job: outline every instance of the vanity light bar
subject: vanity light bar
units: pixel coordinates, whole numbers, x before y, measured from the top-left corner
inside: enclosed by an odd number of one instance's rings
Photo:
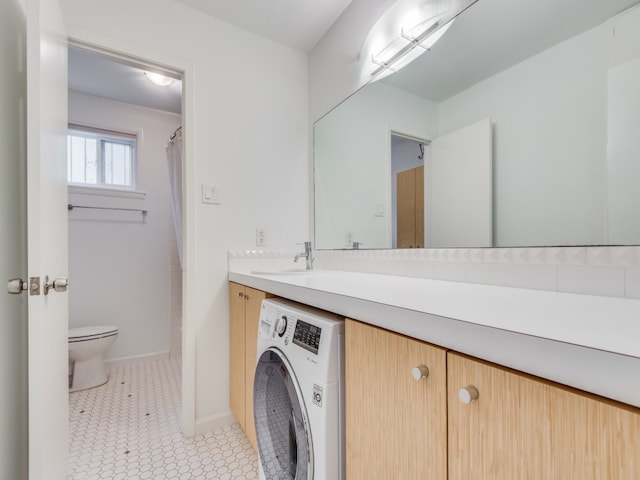
[[[384,70],[389,70],[393,72],[397,72],[398,70],[394,68],[391,67],[391,65],[394,61],[393,58],[386,62],[376,60],[375,56],[372,55],[371,60],[372,63],[379,66],[375,71],[371,73],[371,77],[376,75]]]
[[[413,37],[405,33],[404,28],[401,31],[401,36],[415,46],[419,46],[426,50],[429,50],[429,48],[421,44],[424,42],[433,34],[440,28],[439,22],[435,22],[426,30],[417,37]]]
[[[379,67],[371,73],[372,77],[385,70],[398,71],[390,66],[392,65],[413,50],[417,46],[428,49],[419,44],[427,39],[441,27],[440,22],[437,21],[419,35],[416,37],[411,37],[405,34],[403,28],[401,31],[401,37],[409,41],[409,43],[402,48],[386,61],[377,60],[375,56],[372,55],[371,62],[379,66]]]
[[[421,47],[428,51],[431,47],[426,47],[421,43],[428,40],[440,27],[440,22],[436,22],[419,35],[417,37],[413,37],[404,33],[404,27],[400,32],[400,36],[413,44],[417,47]]]

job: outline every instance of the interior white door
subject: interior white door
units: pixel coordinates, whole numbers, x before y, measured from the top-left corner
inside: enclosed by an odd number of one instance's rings
[[[493,214],[492,186],[493,182],[492,163],[492,132],[490,119],[486,119],[433,140],[430,145],[430,157],[426,164],[425,181],[425,247],[432,248],[471,247],[491,247],[493,234],[492,222]]]
[[[1,387],[0,402],[0,479],[27,479],[27,412],[27,298],[25,293],[10,295],[7,290],[7,281],[14,278],[26,279],[27,273],[26,177],[26,88],[27,80],[25,64],[26,19],[19,0],[3,0],[0,4],[0,95],[0,161],[2,168],[0,180],[0,279],[4,282],[0,296],[0,383]]]
[[[67,134],[67,38],[58,0],[28,0],[27,5],[27,119],[28,271],[30,277],[67,277],[68,263],[66,162]],[[42,288],[40,295],[29,295],[28,307],[29,381],[29,480],[61,480],[67,478],[68,434],[68,298],[66,292],[49,291],[46,296]]]

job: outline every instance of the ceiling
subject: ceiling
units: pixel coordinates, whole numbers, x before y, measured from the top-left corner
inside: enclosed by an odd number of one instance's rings
[[[439,102],[504,69],[575,35],[600,24],[609,18],[639,3],[639,0],[561,0],[480,0],[459,16],[441,40],[430,50],[395,74],[388,76],[382,81],[425,98]]]
[[[70,46],[68,62],[69,67],[68,76],[69,90],[111,99],[131,104],[181,114],[182,92],[182,82],[178,80],[166,87],[160,87],[152,83],[146,78],[144,70],[116,58],[74,46]]]
[[[337,18],[351,2],[350,0],[173,0],[179,3],[193,8],[207,14],[285,45],[304,51],[310,51],[314,47]]]
[[[174,0],[177,2],[287,46],[304,51],[309,51],[315,46],[336,19],[349,4],[351,0],[187,0]],[[69,49],[69,89],[71,90],[174,113],[181,113],[182,81],[177,81],[168,87],[159,87],[153,84],[145,77],[144,70],[131,63],[72,45]]]
[[[458,18],[446,35],[432,50],[395,75],[388,77],[383,81],[438,102],[512,64],[598,23],[638,2],[639,0],[565,0],[559,3],[555,0],[481,0]],[[351,0],[173,0],[296,49],[309,50],[315,45]],[[69,55],[69,89],[81,92],[180,114],[182,89],[181,81],[177,81],[169,87],[158,87],[147,80],[142,69],[108,56],[70,46]],[[496,28],[495,12],[500,12],[500,29]]]

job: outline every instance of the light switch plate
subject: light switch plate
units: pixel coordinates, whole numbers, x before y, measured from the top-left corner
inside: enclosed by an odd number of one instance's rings
[[[375,203],[373,215],[375,217],[384,217],[385,215],[385,209],[384,204],[377,203],[376,205]]]
[[[202,184],[202,197],[201,199],[202,203],[216,204],[220,204],[220,194],[219,189],[216,185]]]

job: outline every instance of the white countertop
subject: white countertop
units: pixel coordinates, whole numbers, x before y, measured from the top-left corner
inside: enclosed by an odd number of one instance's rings
[[[256,274],[249,270],[237,269],[229,272],[230,280],[423,340],[490,361],[635,405],[640,407],[640,382],[636,381],[640,368],[640,300],[542,291],[374,274],[337,271],[318,271],[308,274]]]

